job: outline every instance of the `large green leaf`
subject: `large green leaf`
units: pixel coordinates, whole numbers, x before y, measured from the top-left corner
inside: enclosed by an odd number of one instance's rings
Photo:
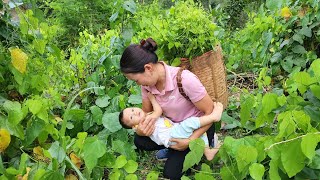
[[[306,51],[304,47],[300,45],[297,45],[293,47],[292,50],[293,52],[298,54],[302,54],[306,53]]]
[[[237,152],[236,159],[238,167],[239,172],[241,172],[245,170],[247,166],[251,164],[252,163],[256,162],[258,154],[257,149],[251,146],[241,145],[240,145]]]
[[[276,136],[279,138],[286,137],[290,135],[295,131],[296,127],[295,123],[292,116],[292,112],[285,112],[278,115],[278,119],[281,120],[280,123],[280,125],[278,125],[279,131],[278,135]]]
[[[95,104],[101,108],[107,107],[110,103],[110,97],[106,95],[107,96],[100,97],[96,99]]]
[[[320,86],[318,85],[311,85],[310,87],[311,91],[315,97],[316,96],[320,101]]]
[[[263,113],[266,115],[279,106],[278,101],[278,96],[276,94],[272,93],[268,93],[263,96],[262,103]]]
[[[17,137],[22,140],[24,140],[25,136],[24,138],[24,127],[20,124],[16,125],[12,124],[7,120],[9,119],[5,119],[5,117],[1,115],[0,116],[0,127],[3,128],[7,129],[10,133],[11,134]]]
[[[152,171],[148,173],[146,180],[158,180],[159,172]]]
[[[132,0],[127,0],[129,1],[125,1],[123,5],[123,8],[132,13],[133,14],[137,13],[136,12],[136,5],[134,1]]]
[[[241,103],[240,110],[240,114],[241,124],[244,125],[245,125],[247,121],[251,118],[251,111],[254,105],[254,98],[252,96],[248,96],[250,97],[244,98],[244,99]]]
[[[253,163],[249,168],[249,172],[251,177],[256,180],[262,180],[262,178],[264,174],[265,169],[263,165],[259,163]]]
[[[302,137],[301,146],[302,151],[306,157],[308,157],[311,161],[315,155],[316,152],[315,151],[317,145],[320,141],[320,136],[319,134],[309,133],[306,136]]]
[[[8,119],[9,123],[13,125],[17,125],[23,118],[23,113],[21,109],[21,104],[19,102],[5,101],[3,105],[3,106],[5,110],[8,114]]]
[[[75,120],[82,121],[84,119],[87,112],[86,110],[82,109],[70,109],[66,111],[64,115],[64,120],[72,120],[70,119]]]
[[[195,174],[195,180],[215,180],[215,179],[212,175],[212,169],[211,171],[210,166],[204,163],[201,166],[201,170],[200,172]]]
[[[45,126],[46,125],[45,122],[39,119],[36,119],[32,120],[30,125],[26,130],[26,137],[24,143],[25,146],[27,146],[31,144],[39,135]]]
[[[303,153],[301,149],[301,142],[298,140],[293,140],[295,141],[288,142],[282,146],[281,155],[281,161],[284,168],[290,178],[294,176],[299,172],[305,167],[305,161],[306,157]]]
[[[311,164],[307,165],[311,168],[320,170],[318,169],[320,169],[320,150],[319,148],[316,152],[315,150],[315,155],[312,160]]]
[[[294,120],[298,126],[298,128],[299,128],[305,132],[307,132],[311,126],[310,122],[310,118],[307,114],[306,115],[304,111],[298,111],[294,110],[293,112],[292,110],[292,115],[294,119]]]
[[[41,101],[39,100],[29,99],[31,100],[27,100],[26,103],[26,104],[29,108],[30,112],[34,113],[32,114],[37,114],[41,109],[43,105]]]
[[[270,32],[265,33],[267,32],[263,33],[262,38],[263,42],[264,40],[263,45],[263,47],[261,51],[260,58],[263,58],[264,57],[267,50],[272,39],[273,35],[273,34],[274,33]]]
[[[64,180],[64,178],[62,174],[58,171],[51,171],[51,170],[47,172],[41,177],[41,179],[50,180]]]
[[[103,156],[106,152],[106,145],[95,136],[93,137],[89,137],[85,140],[83,148],[83,156],[86,166],[90,172],[97,164],[99,158]]]
[[[269,169],[269,173],[270,179],[275,180],[281,180],[281,178],[279,174],[278,162],[279,161],[275,160],[272,159],[269,163],[270,168]]]
[[[283,0],[266,0],[266,4],[267,8],[273,11],[278,10],[281,8],[283,2],[281,1]]]
[[[102,111],[98,106],[91,106],[90,108],[90,112],[91,110],[93,120],[99,125],[103,124],[102,123],[103,112]]]
[[[138,178],[136,174],[130,174],[126,176],[125,179],[126,180],[138,180]]]
[[[132,160],[128,160],[127,164],[124,166],[125,171],[128,173],[132,173],[136,172],[136,171],[138,167],[138,163]]]
[[[64,150],[60,145],[58,141],[55,141],[48,150],[49,154],[50,152],[51,157],[57,159],[58,162],[61,163],[63,162],[66,156],[66,154]]]
[[[311,68],[315,76],[315,78],[316,76],[319,82],[320,78],[320,59],[318,59],[312,62],[314,63],[311,64]]]
[[[115,162],[114,167],[115,168],[119,169],[125,166],[127,163],[128,162],[125,156],[123,155],[121,155],[117,157]]]
[[[113,113],[107,113],[107,112],[103,114],[102,120],[103,126],[109,130],[111,132],[115,132],[121,129],[122,127],[119,122],[119,112]]]
[[[183,165],[183,171],[185,171],[187,170],[194,165],[199,163],[203,155],[205,145],[203,140],[199,138],[198,139],[192,140],[189,145],[190,151],[186,156]]]
[[[142,99],[141,95],[135,95],[133,94],[129,96],[129,98],[128,103],[133,104],[141,104],[142,103]]]
[[[111,173],[110,173],[108,178],[111,180],[119,180],[122,173],[119,169],[113,169]]]
[[[313,36],[312,35],[312,31],[310,27],[303,27],[299,32],[299,34],[309,37]]]

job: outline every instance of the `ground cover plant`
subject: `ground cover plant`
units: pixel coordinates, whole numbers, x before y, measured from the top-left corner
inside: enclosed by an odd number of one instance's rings
[[[207,161],[202,158],[204,143],[199,139],[190,142],[191,152],[187,155],[184,165],[184,170],[191,168],[191,173],[184,174],[183,179],[317,179],[320,175],[319,125],[320,121],[320,30],[320,21],[319,0],[292,1],[288,0],[273,0],[259,1],[260,5],[250,6],[251,1],[241,1],[241,7],[232,6],[232,1],[228,2],[208,1],[204,9],[199,1],[136,1],[113,0],[107,3],[97,2],[78,1],[74,4],[58,0],[45,1],[0,2],[0,88],[0,179],[162,179],[163,163],[158,162],[153,158],[154,154],[136,151],[133,141],[133,130],[122,129],[118,121],[118,112],[125,107],[141,105],[140,88],[132,81],[128,81],[119,71],[119,60],[124,48],[131,43],[137,43],[142,38],[153,37],[159,44],[158,57],[173,65],[179,65],[179,57],[193,57],[209,50],[218,43],[223,47],[228,75],[230,95],[229,104],[221,120],[227,124],[219,131],[223,145],[213,161]],[[228,16],[228,12],[241,13],[245,20],[231,28],[232,24],[240,22]],[[76,17],[76,11],[84,13]],[[79,9],[70,6],[79,4]]]

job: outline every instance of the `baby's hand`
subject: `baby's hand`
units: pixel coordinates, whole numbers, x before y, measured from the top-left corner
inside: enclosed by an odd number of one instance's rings
[[[155,96],[151,93],[149,91],[147,95],[149,100],[151,101],[155,100]]]
[[[220,120],[224,109],[223,108],[223,104],[219,102],[214,102],[214,107],[212,112],[211,115],[214,116],[215,122],[221,121]]]

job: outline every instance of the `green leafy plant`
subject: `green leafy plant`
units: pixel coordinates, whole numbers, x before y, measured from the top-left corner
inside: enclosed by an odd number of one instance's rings
[[[191,1],[184,2],[178,2],[167,11],[161,10],[156,3],[152,4],[140,11],[135,16],[134,21],[138,22],[136,26],[136,35],[134,40],[138,42],[140,39],[144,39],[148,37],[151,37],[159,44],[158,53],[161,59],[165,59],[171,63],[175,60],[179,60],[182,57],[194,57],[203,54],[203,53],[213,49],[218,42],[216,37],[221,36],[221,32],[218,26],[213,22],[210,14],[203,10],[203,8],[198,4]],[[152,15],[157,14],[157,17]],[[176,64],[180,61],[174,63]]]

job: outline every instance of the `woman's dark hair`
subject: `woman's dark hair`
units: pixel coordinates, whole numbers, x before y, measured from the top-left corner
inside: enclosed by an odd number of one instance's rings
[[[123,111],[125,110],[122,110],[119,115],[119,122],[122,127],[126,129],[131,129],[131,127],[127,126],[123,121]]]
[[[145,71],[144,66],[145,64],[152,63],[154,64],[158,62],[158,57],[155,53],[157,46],[156,42],[151,38],[146,39],[148,40],[142,40],[140,41],[140,45],[136,44],[133,44],[127,47],[124,51],[121,57],[120,64],[120,69],[122,73],[142,73]]]

